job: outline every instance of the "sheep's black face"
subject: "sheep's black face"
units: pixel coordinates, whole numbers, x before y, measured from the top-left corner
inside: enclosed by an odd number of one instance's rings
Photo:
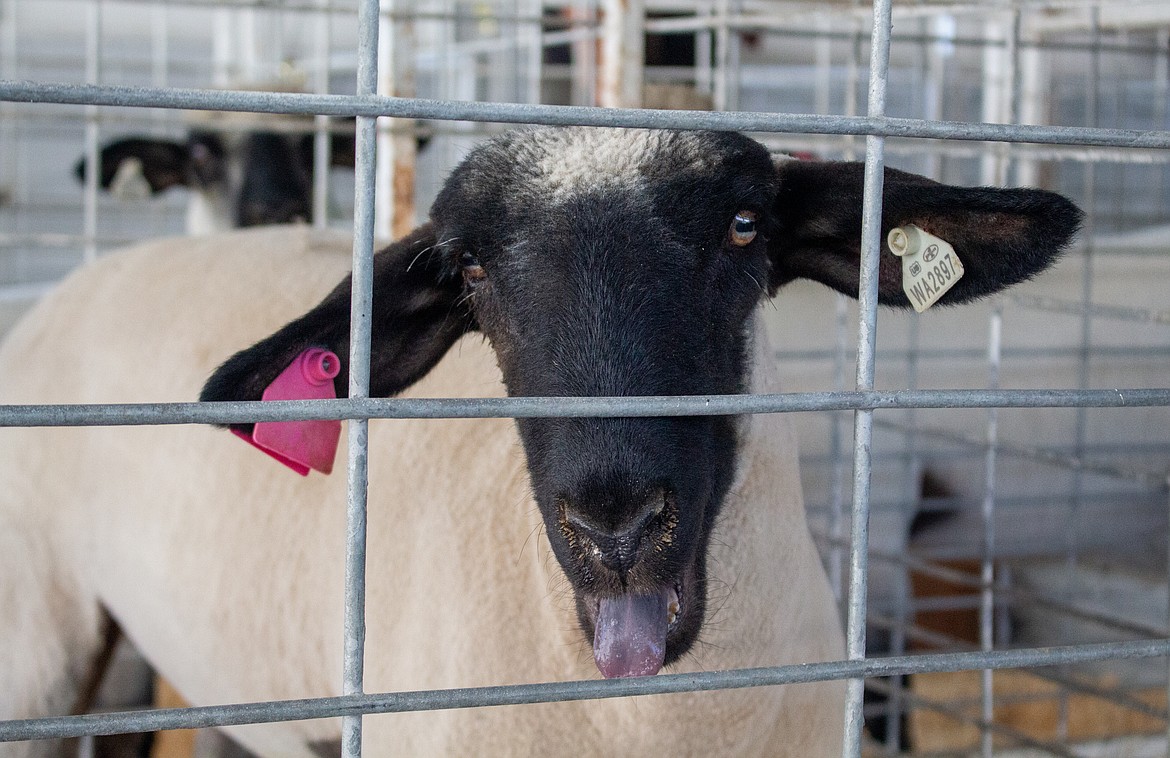
[[[750,314],[768,285],[767,222],[776,187],[775,169],[762,146],[738,135],[592,130],[518,132],[477,149],[458,170],[432,210],[440,252],[461,272],[472,315],[494,346],[510,394],[517,396],[635,396],[739,393],[745,389]],[[706,550],[716,518],[735,471],[738,423],[731,417],[633,419],[526,419],[519,422],[535,494],[556,556],[574,588],[582,629],[593,641],[598,666],[606,676],[650,674],[684,654],[699,635],[704,616]]]
[[[241,227],[310,221],[312,186],[311,187],[312,154],[302,151],[303,138],[297,135],[285,135],[270,133],[248,134],[238,148],[241,173],[235,211],[237,224]]]

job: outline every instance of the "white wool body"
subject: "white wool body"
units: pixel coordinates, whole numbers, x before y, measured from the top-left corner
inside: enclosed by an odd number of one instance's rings
[[[341,680],[345,510],[344,441],[335,475],[300,477],[220,429],[178,426],[0,430],[0,466],[6,467],[0,509],[0,719],[63,713],[99,644],[101,607],[108,609],[156,668],[191,702],[198,705],[337,695]],[[370,430],[366,692],[375,692],[595,678],[599,676],[576,619],[571,590],[548,546],[512,420],[373,420]],[[217,364],[316,304],[348,270],[350,240],[300,226],[151,243],[109,256],[78,272],[31,313],[0,349],[0,403],[191,401]],[[365,717],[364,747],[368,755],[708,755],[828,756],[840,754],[845,685],[835,682],[720,692]],[[790,664],[841,658],[843,645],[833,597],[805,522],[794,437],[783,414],[752,417],[745,425],[736,480],[724,503],[708,555],[708,620],[699,642],[670,672]],[[464,338],[408,395],[456,397],[504,395],[493,352],[477,334]],[[340,736],[338,720],[319,720],[234,727],[233,736],[259,755],[312,757]],[[52,755],[50,743],[0,744],[2,756]],[[778,390],[767,359],[753,373],[754,391]]]

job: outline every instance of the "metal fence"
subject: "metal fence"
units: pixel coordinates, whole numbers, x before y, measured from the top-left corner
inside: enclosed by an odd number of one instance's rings
[[[992,166],[1003,180],[1010,168],[1056,155],[1076,160],[1088,199],[1096,198],[1094,166],[1103,160],[1163,166],[1170,162],[1163,66],[1161,126],[1138,129],[1100,126],[1100,52],[1106,49],[1093,3],[1015,3],[996,8],[1014,18],[1013,30],[993,48],[1003,54],[1008,123],[892,117],[887,112],[893,9],[890,0],[873,3],[866,115],[801,114],[748,111],[660,111],[567,105],[520,104],[389,96],[379,93],[379,35],[396,18],[424,18],[425,14],[367,0],[351,5],[289,4],[288,12],[357,13],[356,89],[352,95],[330,94],[327,81],[315,95],[98,84],[99,59],[91,40],[87,84],[0,80],[0,102],[86,106],[87,155],[96,158],[98,107],[132,107],[356,117],[357,126],[350,389],[348,399],[286,403],[0,406],[0,426],[179,424],[322,418],[349,420],[349,487],[343,696],[331,698],[0,722],[0,741],[342,716],[344,756],[360,756],[362,714],[573,700],[849,679],[844,756],[862,755],[863,680],[904,674],[982,670],[978,715],[949,712],[980,727],[982,754],[991,755],[994,734],[1062,756],[1070,749],[994,724],[992,670],[1168,656],[1167,624],[1125,624],[1069,600],[1004,585],[997,573],[997,469],[1005,458],[1037,461],[1072,472],[1074,500],[1081,500],[1085,476],[1100,475],[1122,480],[1170,506],[1170,467],[1102,462],[1089,446],[1087,408],[1170,408],[1170,388],[1091,389],[1089,344],[1094,321],[1106,318],[1163,327],[1170,319],[1165,310],[1095,304],[1091,296],[1092,265],[1084,266],[1084,297],[1075,301],[1019,295],[991,313],[987,352],[938,351],[933,358],[986,360],[988,389],[914,390],[914,365],[932,355],[918,345],[897,352],[912,378],[900,389],[877,389],[877,276],[882,178],[888,148],[913,151],[925,140],[947,140],[936,153],[960,155],[962,142],[992,143],[965,155]],[[837,389],[767,396],[621,398],[540,398],[421,400],[369,398],[370,298],[376,215],[378,121],[380,117],[452,123],[568,125],[734,130],[816,140],[827,136],[866,137],[861,284],[856,322],[855,390],[844,390],[845,308],[839,304],[837,347],[812,358],[834,363]],[[821,537],[832,575],[841,582],[846,617],[848,661],[657,677],[634,681],[584,681],[436,691],[368,694],[363,687],[367,419],[416,418],[785,413],[818,411],[831,425],[831,452],[821,463],[840,479],[846,461],[853,460],[852,485],[836,480],[828,494]],[[875,434],[896,434],[903,464],[921,458],[921,439],[962,449],[982,460],[985,482],[977,501],[983,539],[977,574],[966,573],[869,545]],[[1090,38],[1062,44],[1093,53],[1087,127],[1021,124],[1022,55],[1045,44],[1020,39],[1019,18],[1026,11],[1071,7],[1091,14]],[[905,586],[898,619],[866,612],[871,560],[927,574],[970,588],[979,619],[979,642],[969,651],[963,642],[905,623]],[[1083,341],[1065,352],[1080,359],[1077,386],[1065,389],[998,390],[1005,306],[1011,319],[1024,310],[1060,313],[1077,320]],[[1002,648],[996,624],[1005,604],[1028,602],[1119,628],[1139,640],[1013,650]],[[726,37],[734,29],[796,34],[784,21],[798,11],[768,14],[727,1],[708,13],[647,21],[646,30],[709,32],[717,69],[703,73],[721,106],[735,105],[723,81],[733,74],[737,57]],[[1076,414],[1074,439],[1066,449],[1012,443],[999,437],[999,408],[1068,408]],[[530,34],[535,49],[602,35],[597,27],[547,30],[538,11],[516,4],[507,18]],[[930,409],[986,410],[982,434],[926,427],[913,412]],[[1082,680],[1063,669],[1048,675],[1068,692],[1091,692],[1166,721],[1166,710]],[[84,229],[67,243],[82,241],[87,260],[99,253],[96,184],[87,186]],[[906,690],[896,679],[885,685],[894,717],[911,708],[949,709]],[[893,630],[893,656],[866,658],[868,625]],[[864,46],[860,34],[820,30],[820,37],[851,41],[855,61]],[[900,18],[927,18],[941,6],[916,4],[899,8]],[[916,639],[949,652],[905,656],[908,642]],[[846,449],[841,410],[854,414],[852,457]],[[925,29],[921,44],[965,41]],[[1161,32],[1152,54],[1166,57],[1166,34]],[[846,103],[845,113],[856,113],[856,80]],[[856,26],[863,8],[839,11]],[[851,142],[820,143],[845,152]],[[842,500],[851,488],[853,503],[846,514]],[[898,749],[896,729],[885,748]]]

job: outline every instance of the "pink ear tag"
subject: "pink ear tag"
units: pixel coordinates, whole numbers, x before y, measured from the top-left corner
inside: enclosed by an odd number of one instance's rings
[[[331,473],[340,435],[341,423],[335,420],[308,420],[304,421],[262,422],[255,424],[251,437],[239,430],[233,430],[238,436],[302,475],[307,475],[311,468],[325,474]],[[267,387],[262,396],[263,401],[315,399],[332,399],[336,397],[333,381],[340,371],[340,362],[336,353],[320,348],[309,348],[304,351]]]

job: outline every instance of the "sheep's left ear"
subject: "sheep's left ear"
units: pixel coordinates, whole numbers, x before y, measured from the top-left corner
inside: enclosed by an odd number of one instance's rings
[[[461,275],[439,254],[433,229],[429,223],[374,255],[370,395],[381,398],[397,394],[426,374],[463,333],[477,328],[471,313],[459,305],[464,290]],[[328,348],[339,356],[342,368],[333,383],[338,397],[348,396],[348,387],[351,280],[348,276],[319,305],[260,342],[235,354],[214,372],[203,388],[200,401],[260,400],[267,386],[308,347]],[[233,427],[250,432],[252,424],[240,424]]]
[[[997,291],[1030,278],[1053,263],[1079,228],[1082,213],[1072,202],[1055,193],[1032,189],[966,188],[944,185],[923,177],[887,168],[884,175],[879,303],[904,307],[910,305],[902,289],[902,262],[889,251],[885,237],[892,228],[911,223],[951,244],[965,269],[964,277],[938,302],[946,304],[962,303]],[[779,189],[774,211],[778,224],[768,244],[772,265],[770,292],[795,278],[810,278],[856,298],[858,291],[864,164],[789,160],[778,163]]]

